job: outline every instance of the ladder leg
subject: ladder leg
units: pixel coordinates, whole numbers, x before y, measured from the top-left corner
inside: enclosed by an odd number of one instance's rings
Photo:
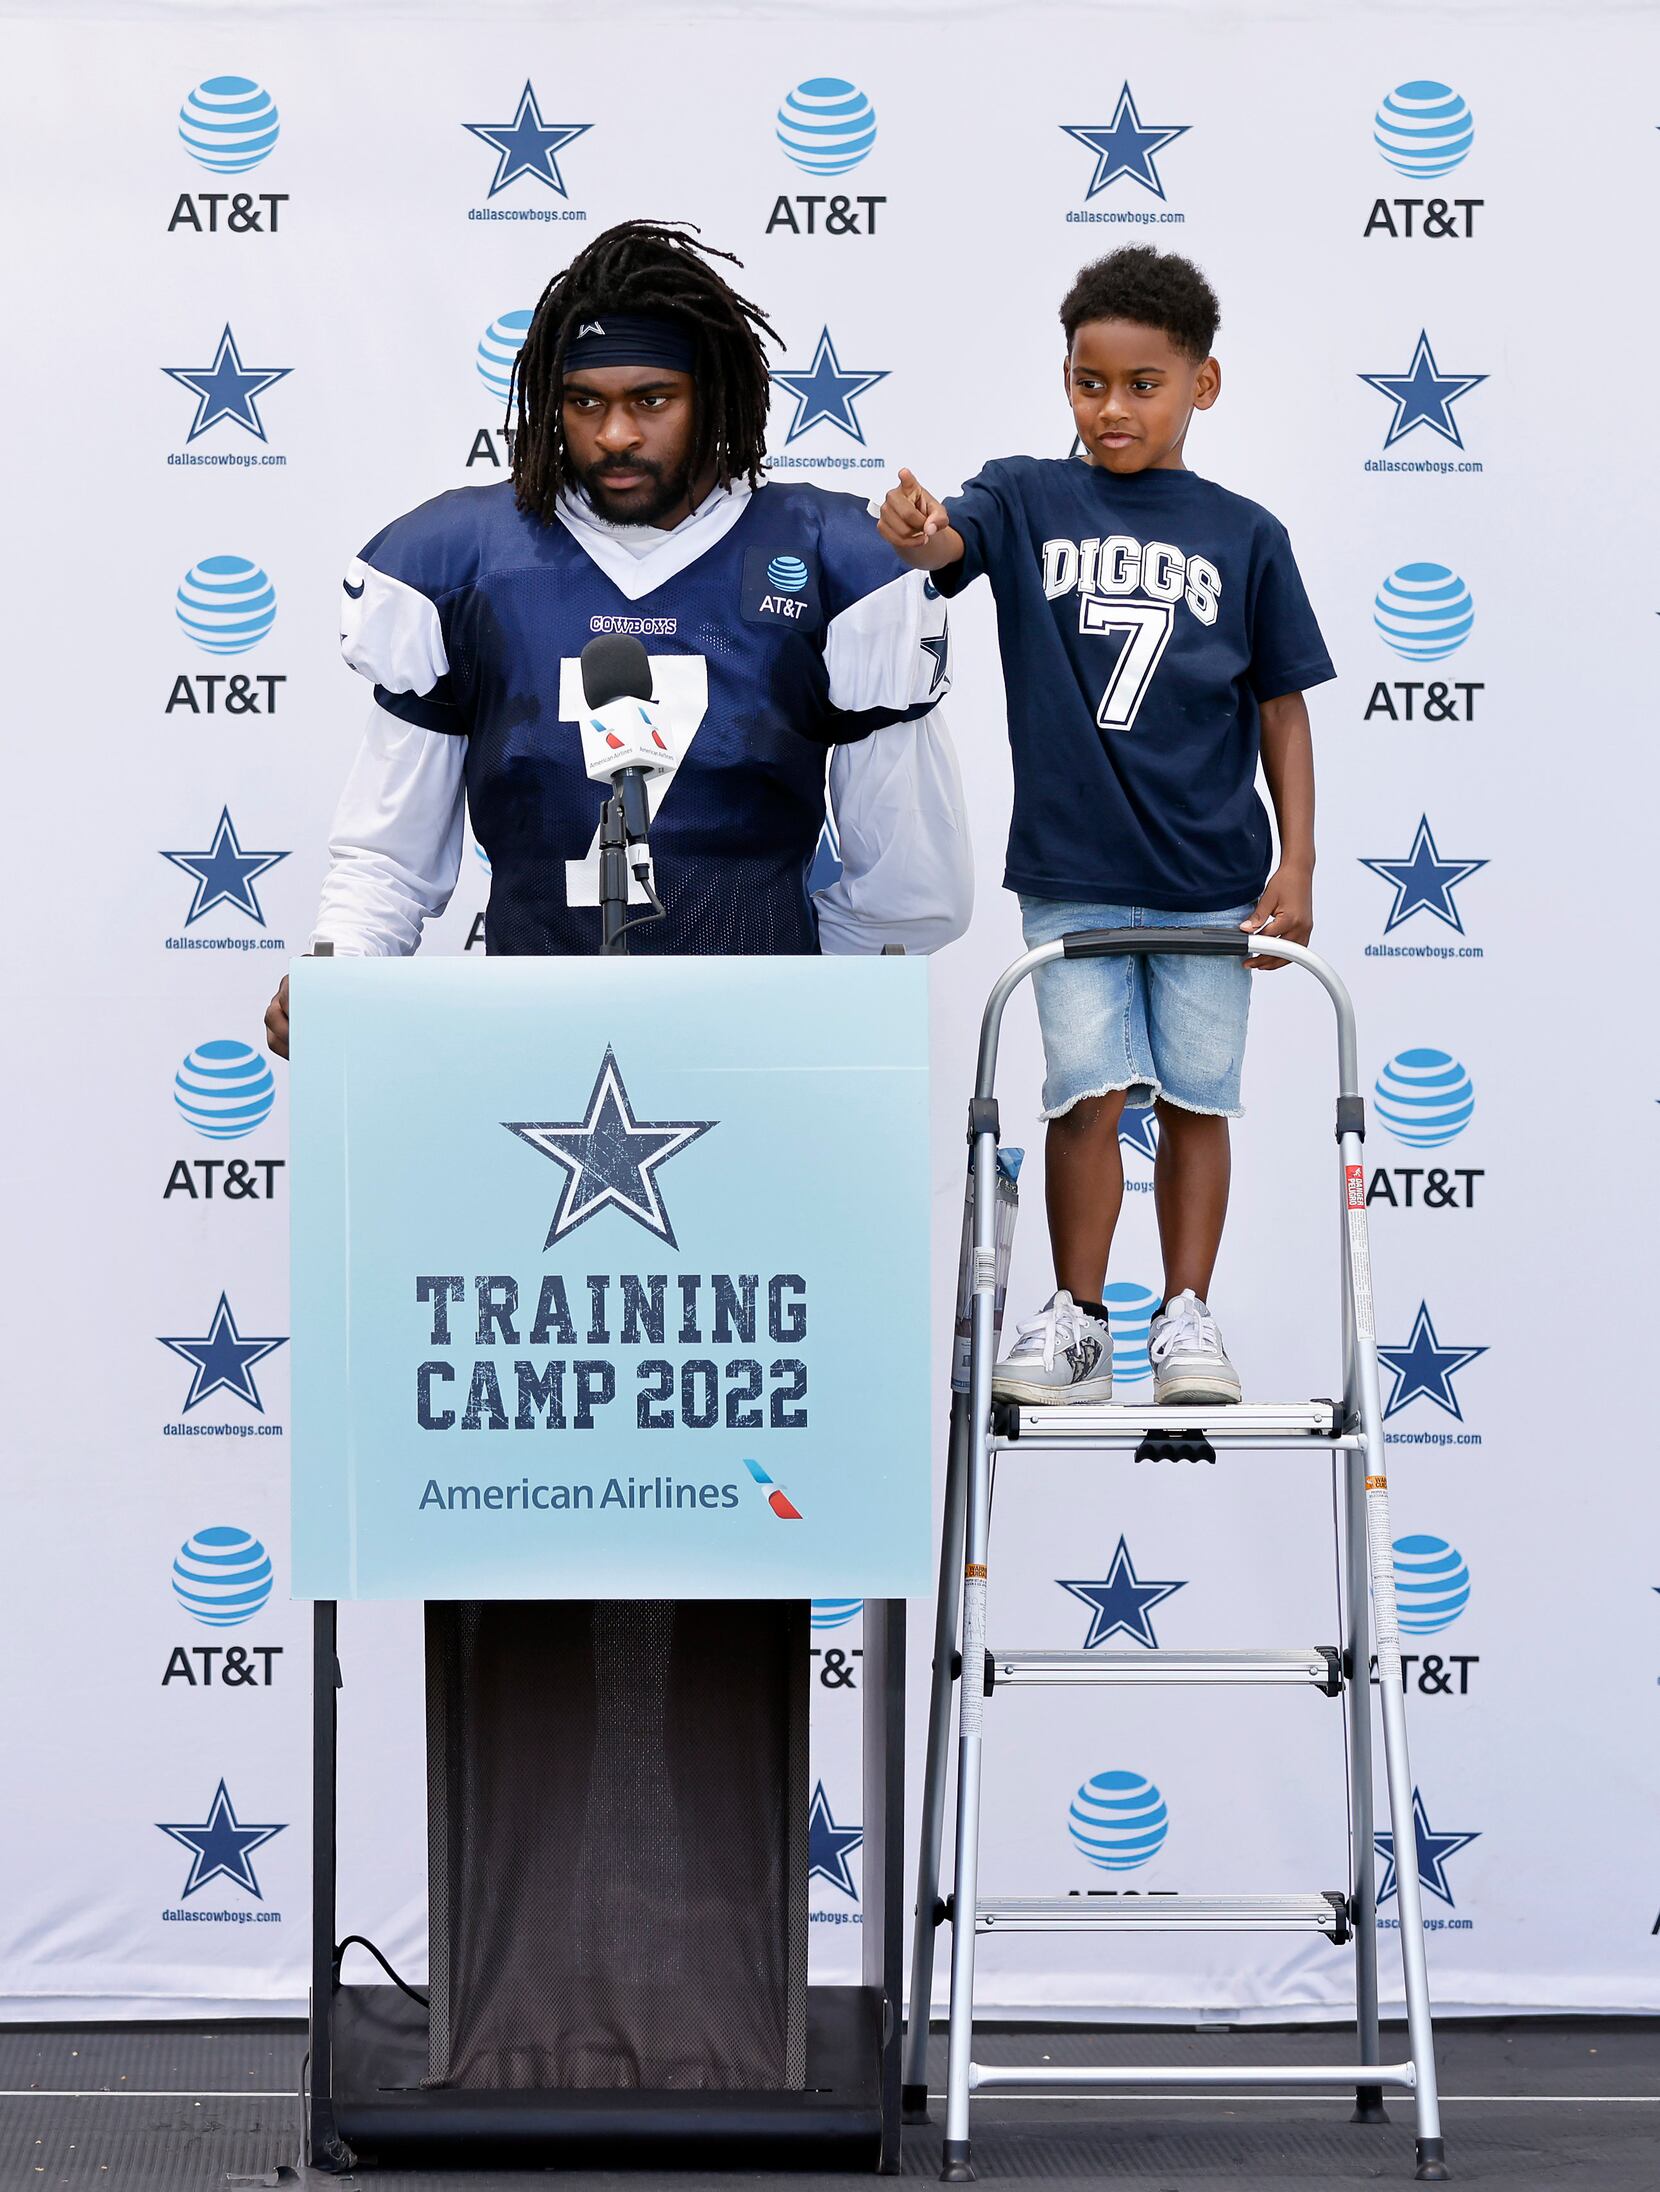
[[[1343,1549],[1344,1651],[1351,1674],[1344,1702],[1348,1725],[1349,1811],[1351,1826],[1351,1898],[1354,1939],[1358,2062],[1366,2065],[1380,2062],[1376,1917],[1370,1639],[1363,1455],[1353,1451],[1343,1456]],[[1357,2085],[1353,2122],[1387,2123],[1381,2085]]]
[[[927,2060],[941,1860],[954,1686],[951,1665],[957,1650],[961,1592],[969,1414],[968,1394],[954,1391],[952,1399],[937,1600],[911,1964],[909,2006],[903,2056],[902,2113],[907,2124],[928,2122]]]
[[[1417,2177],[1425,2182],[1446,2180],[1422,1916],[1422,1904],[1394,1582],[1393,1557],[1360,1142],[1354,1133],[1342,1136],[1342,1154],[1349,1191],[1346,1197],[1347,1257],[1355,1339],[1353,1360],[1364,1447],[1364,1514],[1375,1633],[1409,2043],[1415,2074]]]
[[[948,2184],[973,2181],[969,2134],[970,2069],[973,2038],[973,2002],[990,1499],[989,1433],[995,1348],[995,1142],[992,1132],[980,1131],[974,1139],[974,1230],[969,1413],[967,1449],[957,1804],[952,1904],[952,1939],[946,2125],[941,2176]]]

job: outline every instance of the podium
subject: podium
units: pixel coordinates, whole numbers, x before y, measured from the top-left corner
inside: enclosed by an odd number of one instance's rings
[[[314,1600],[313,1921],[307,2159],[322,2168],[460,2160],[896,2170],[899,2143],[904,1597],[926,1585],[930,1554],[926,967],[906,960],[303,961],[293,968],[293,1554],[295,1595]],[[353,1914],[337,1910],[339,1601],[414,1600],[424,1604],[429,1955],[426,1981],[341,1982]],[[855,1983],[814,1984],[807,1965],[815,1825],[808,1799],[810,1600],[864,1601],[860,1949]]]

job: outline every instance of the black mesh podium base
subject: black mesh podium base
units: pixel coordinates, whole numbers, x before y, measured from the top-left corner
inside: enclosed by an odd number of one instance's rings
[[[337,2137],[353,2150],[356,2166],[479,2163],[603,2167],[609,2166],[878,2169],[883,2147],[881,2008],[880,1990],[857,1987],[810,1987],[806,1997],[806,2072],[803,2091],[571,2091],[422,2089],[429,2049],[428,2017],[420,2006],[391,1986],[344,1986],[334,1998],[334,2115]]]
[[[391,1986],[342,1985],[338,1943],[357,1929],[336,1911],[337,1623],[332,1602],[315,1606],[312,1998],[306,2159],[322,2170],[508,2159],[564,2165],[898,2170],[900,2126],[904,1602],[867,1600],[864,1623],[861,1984],[806,1986],[807,1607],[756,1602],[547,1602],[427,1609],[428,1786],[431,1970],[425,2001]]]

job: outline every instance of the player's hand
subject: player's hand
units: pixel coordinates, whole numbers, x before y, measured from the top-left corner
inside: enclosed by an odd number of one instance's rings
[[[1240,928],[1266,938],[1277,937],[1292,944],[1307,945],[1312,932],[1312,869],[1284,862],[1273,872],[1252,914],[1240,923]],[[1247,968],[1272,972],[1288,964],[1287,960],[1254,954],[1242,962]]]
[[[264,1021],[269,1049],[276,1055],[285,1059],[289,1058],[289,979],[284,975],[277,991],[266,1010]]]
[[[962,541],[951,526],[945,505],[924,488],[909,470],[901,467],[898,485],[888,491],[878,514],[878,531],[914,568],[935,569],[961,559]]]

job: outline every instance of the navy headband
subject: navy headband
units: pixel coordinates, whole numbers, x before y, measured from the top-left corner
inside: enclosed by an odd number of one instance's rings
[[[688,373],[694,371],[696,352],[693,334],[683,323],[658,315],[606,313],[602,316],[580,321],[568,339],[564,362],[565,371],[614,366],[651,366]]]

